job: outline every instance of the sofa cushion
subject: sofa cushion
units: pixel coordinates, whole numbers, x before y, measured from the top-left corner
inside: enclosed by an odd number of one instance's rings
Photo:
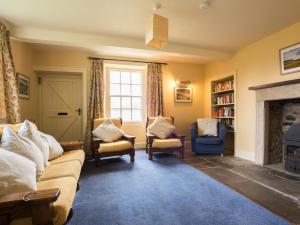
[[[55,188],[59,188],[60,190],[60,195],[57,200],[53,203],[52,208],[53,206],[53,221],[55,225],[63,225],[67,220],[68,215],[73,203],[77,187],[77,181],[75,178],[71,177],[62,177],[64,178],[59,178],[43,181],[37,182],[38,190],[41,190]]]
[[[200,137],[196,138],[196,143],[201,144],[214,145],[221,144],[222,142],[222,140],[221,139],[217,137],[206,136],[204,137]]]
[[[42,153],[44,161],[44,165],[47,166],[48,166],[49,152],[49,143],[44,140],[35,126],[27,120],[25,120],[20,128],[18,132],[18,135],[22,137],[27,138],[33,142],[39,149]]]
[[[36,181],[36,165],[30,160],[22,156],[6,150],[0,148],[0,195],[4,195],[19,192],[32,191],[37,189]]]
[[[28,139],[26,138],[20,137],[10,127],[5,127],[2,134],[0,147],[2,148],[20,155],[32,161],[36,164],[36,177],[38,181],[42,175],[44,171],[44,162],[43,157],[41,152],[35,144]]]
[[[95,128],[102,124],[105,120],[110,119],[108,118],[97,118],[99,119],[95,119],[93,124],[93,128]],[[121,122],[121,119],[117,118],[111,118],[111,120],[115,126],[117,126],[120,130],[122,126]]]
[[[80,175],[81,169],[81,165],[79,161],[77,160],[73,160],[75,161],[69,161],[61,163],[55,164],[53,164],[45,168],[43,176],[41,177],[41,181],[44,180],[48,180],[63,177],[73,177],[77,180],[78,180]]]
[[[60,194],[58,198],[52,205],[53,215],[52,220],[54,225],[62,225],[66,223],[68,216],[69,213],[72,206],[76,191],[77,185],[77,180],[72,177],[62,177],[64,178],[50,179],[52,180],[42,181],[38,182],[38,190],[41,190],[55,188],[59,188],[60,190]],[[9,224],[11,225],[32,225],[32,219],[29,217],[25,218],[22,218],[14,220]]]
[[[76,161],[76,160],[80,162],[81,166],[83,165],[85,157],[84,151],[82,150],[74,150],[70,151],[65,151],[61,156],[50,161],[51,164],[55,164],[62,163],[70,161]]]
[[[131,143],[131,142],[124,140],[120,140],[122,141],[118,141],[111,143],[101,143],[99,149],[98,148],[99,153],[112,152],[114,152],[119,151],[132,149],[133,147]]]
[[[167,148],[177,148],[182,146],[182,144],[180,140],[178,139],[154,139],[152,145],[153,148],[158,148],[162,149]]]

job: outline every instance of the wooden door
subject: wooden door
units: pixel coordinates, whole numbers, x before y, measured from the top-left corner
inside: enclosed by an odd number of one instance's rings
[[[57,140],[62,141],[75,141],[83,139],[82,134],[82,81],[81,77],[60,76],[58,77],[50,76],[46,76],[41,78],[41,98],[40,102],[41,116],[41,129],[46,133],[53,135]]]

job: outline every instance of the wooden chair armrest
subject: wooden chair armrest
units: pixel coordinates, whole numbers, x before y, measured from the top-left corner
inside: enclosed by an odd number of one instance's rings
[[[51,204],[52,202],[56,201],[60,194],[60,190],[57,188],[52,189],[40,190],[39,191],[23,192],[0,196],[0,215],[2,223],[4,220],[4,225],[9,224],[10,221],[15,218],[27,216],[32,217],[33,225],[37,224],[42,225],[46,225],[51,224],[52,219],[52,215]]]
[[[130,142],[131,142],[134,146],[135,142],[136,137],[134,136],[129,135],[125,134],[122,136],[123,141],[124,140],[126,140]]]
[[[68,151],[82,149],[83,143],[84,142],[76,141],[72,141],[68,142],[60,142],[60,144],[62,147],[64,151]]]
[[[101,138],[96,137],[92,137],[93,150],[96,149],[97,149],[101,146],[99,145],[104,142]]]

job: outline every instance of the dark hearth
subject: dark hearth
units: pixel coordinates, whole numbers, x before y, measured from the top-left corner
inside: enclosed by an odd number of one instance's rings
[[[300,174],[300,123],[291,126],[285,134],[284,137],[284,153],[285,169]]]

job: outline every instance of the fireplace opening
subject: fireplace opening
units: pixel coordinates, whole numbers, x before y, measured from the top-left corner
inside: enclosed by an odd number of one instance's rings
[[[300,130],[296,130],[296,135],[299,139],[299,145],[290,145],[289,147],[285,146],[285,135],[291,127],[297,124],[300,128],[300,100],[298,97],[297,99],[277,100],[267,102],[269,106],[268,108],[266,117],[265,118],[269,121],[266,121],[267,127],[267,148],[265,154],[265,159],[266,164],[275,166],[280,169],[285,169],[292,172],[298,173],[297,169],[292,169],[295,167],[294,162],[294,158],[300,159],[299,155],[300,153]]]

